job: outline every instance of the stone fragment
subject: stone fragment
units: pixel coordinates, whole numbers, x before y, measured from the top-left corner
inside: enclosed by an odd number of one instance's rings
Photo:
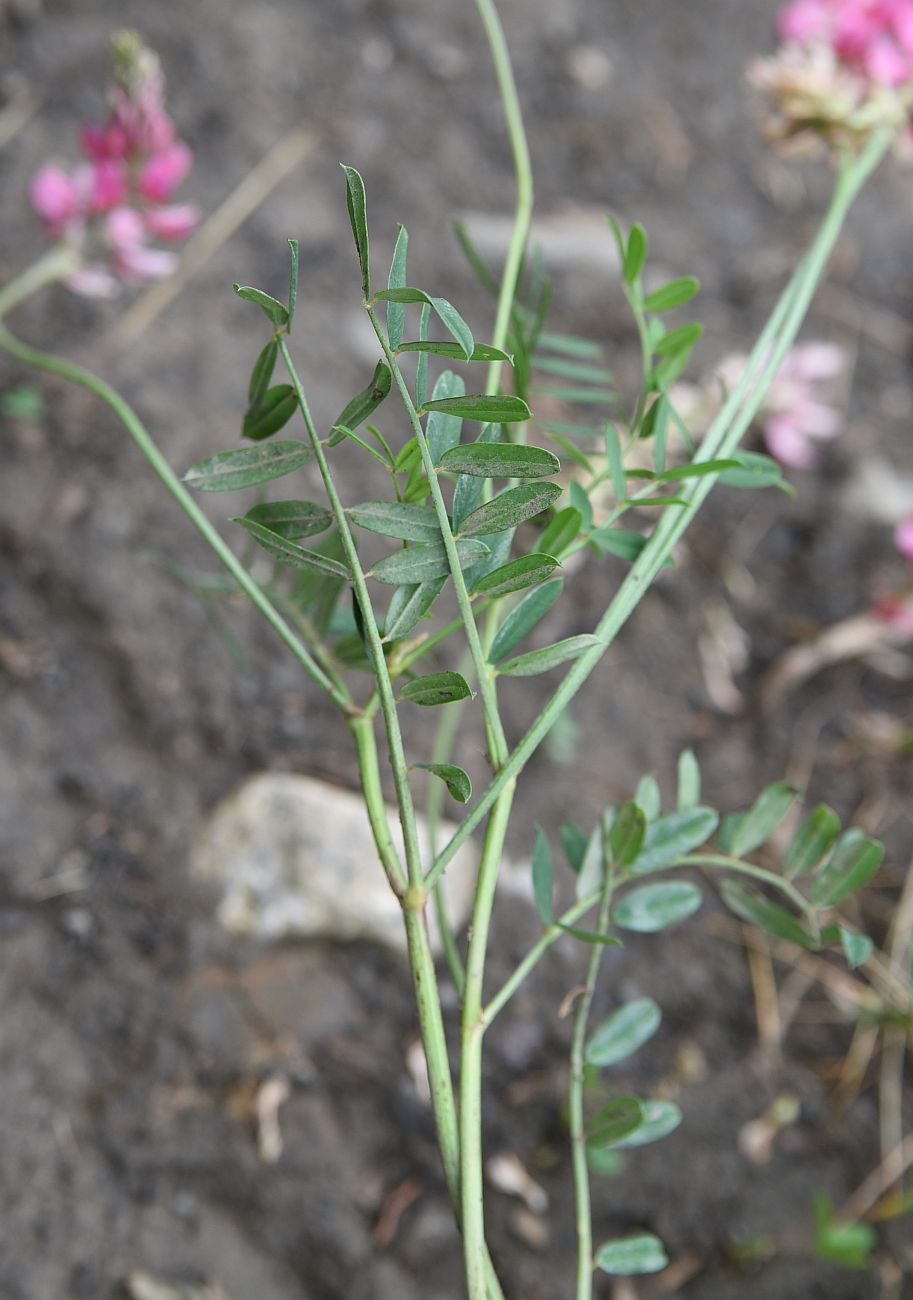
[[[360,796],[320,780],[294,774],[268,773],[251,777],[219,804],[201,829],[193,852],[192,871],[218,891],[217,917],[225,928],[271,940],[292,937],[322,937],[345,941],[372,940],[399,951],[406,950],[401,912],[380,865]],[[479,855],[470,841],[454,857],[444,876],[444,892],[451,924],[458,930],[469,917]],[[396,812],[388,810],[391,833],[402,858],[402,836]],[[427,909],[434,951],[440,947],[433,908]],[[441,842],[445,842],[456,828],[445,823],[441,827]],[[425,823],[419,818],[420,843],[425,839]]]

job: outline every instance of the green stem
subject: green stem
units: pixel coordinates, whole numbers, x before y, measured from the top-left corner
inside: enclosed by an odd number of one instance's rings
[[[413,889],[404,894],[394,887],[401,897],[410,965],[424,1050],[436,1133],[449,1194],[458,1226],[462,1218],[460,1186],[460,1140],[455,1099],[435,966],[429,942],[423,907]],[[389,879],[402,871],[391,838],[379,775],[376,739],[371,720],[359,717],[349,722],[356,743],[362,787],[372,832],[379,856]],[[487,1300],[505,1300],[487,1249],[483,1247]]]
[[[537,943],[533,946],[498,992],[485,1007],[482,1014],[487,1029],[551,946],[567,932],[562,927],[572,925],[584,915],[600,898],[600,893],[593,893],[569,908],[559,919],[546,929]]]
[[[395,356],[390,347],[374,308],[366,304],[366,309],[393,376],[411,423],[421,455],[424,472],[427,477],[452,577],[459,610],[476,673],[491,751],[490,757],[495,770],[499,770],[507,756],[508,748],[498,710],[494,677],[485,659],[439,479],[418,414]]]
[[[391,835],[382,790],[373,720],[363,717],[350,719],[349,726],[355,741],[364,800],[373,837],[380,860],[394,894],[401,896],[404,890],[405,878],[402,865]]]
[[[364,573],[345,510],[337,491],[321,441],[317,433],[303,387],[289,352],[286,340],[281,337],[279,346],[294,388],[351,574],[364,626],[365,634],[379,691],[402,830],[410,892],[416,895],[416,902],[423,907],[426,893],[422,884],[422,870],[414,808],[408,775],[408,770],[395,700],[379,632]]]
[[[40,289],[63,279],[77,270],[81,261],[75,250],[64,244],[58,244],[53,247],[0,291],[0,319]]]
[[[726,855],[704,854],[696,853],[686,855],[670,864],[670,868],[697,866],[723,869],[758,880],[771,886],[787,897],[806,919],[815,937],[820,933],[816,911],[790,881],[772,871]]]
[[[777,322],[779,336],[774,343],[770,323],[757,342],[747,369],[745,384],[738,385],[702,442],[696,459],[702,461],[731,455],[757,411],[768,385],[794,340],[852,200],[884,154],[892,137],[881,134],[874,136],[864,151],[839,173],[832,201],[815,241],[785,291],[771,320]],[[492,807],[509,781],[514,780],[603,656],[652,583],[662,565],[699,510],[718,475],[710,475],[694,480],[686,506],[667,509],[594,632],[601,642],[579,658],[443,850],[438,855],[425,881],[429,886],[436,882],[457,850]],[[746,393],[750,379],[757,384],[751,393]]]
[[[340,709],[349,714],[357,711],[348,690],[332,682],[258,584],[241,564],[168,464],[145,427],[125,400],[103,380],[71,362],[39,351],[24,344],[0,327],[0,347],[21,361],[68,380],[91,392],[109,407],[119,419],[157,476],[238,584],[312,679],[325,690]]]
[[[475,0],[493,58],[500,96],[504,108],[512,154],[516,186],[516,204],[512,233],[501,281],[492,343],[503,351],[506,343],[517,283],[528,236],[533,205],[533,179],[528,145],[508,48],[498,14],[493,0]],[[502,362],[493,360],[487,372],[486,392],[493,395],[498,391]]]
[[[590,956],[584,990],[577,1008],[572,1041],[569,1095],[569,1126],[571,1138],[577,1236],[577,1260],[575,1300],[591,1300],[593,1267],[592,1226],[583,1096],[585,1069],[585,1047],[588,1021],[603,953],[603,946],[595,943]],[[601,934],[607,930],[614,879],[612,871],[608,869],[601,894],[597,930]]]
[[[481,1107],[482,1051],[485,1023],[482,1011],[482,1003],[485,963],[495,890],[514,793],[514,782],[509,782],[492,808],[483,845],[470,928],[470,939],[467,954],[461,1025],[460,1125],[461,1171],[464,1259],[469,1300],[485,1300],[484,1238],[484,1194]]]
[[[465,975],[463,963],[446,911],[441,881],[433,889],[433,899],[445,957],[455,986],[459,995],[463,994]],[[443,764],[450,761],[463,710],[463,700],[441,711],[441,716],[436,732],[432,748],[431,763]],[[443,814],[445,786],[441,780],[433,779],[429,783],[426,807],[426,818],[429,860],[433,860],[438,848],[438,831]],[[458,667],[459,672],[469,671],[462,662]]]

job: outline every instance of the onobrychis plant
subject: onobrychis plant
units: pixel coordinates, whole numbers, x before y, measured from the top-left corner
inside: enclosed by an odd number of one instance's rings
[[[592,829],[564,828],[563,849],[575,878],[575,902],[556,915],[551,848],[542,832],[530,835],[533,890],[543,934],[499,990],[485,987],[486,959],[498,874],[517,783],[530,759],[606,653],[718,481],[739,488],[784,483],[777,462],[738,447],[788,356],[851,202],[908,120],[913,74],[885,74],[885,51],[907,59],[910,5],[797,1],[784,16],[785,51],[755,74],[774,96],[776,134],[829,142],[837,169],[833,196],[817,234],[790,278],[757,342],[697,445],[671,391],[701,332],[697,322],[667,324],[667,313],[690,303],[699,286],[689,275],[650,289],[644,228],[610,225],[642,352],[642,384],[622,416],[596,349],[546,328],[551,288],[527,248],[533,191],[526,140],[504,36],[492,0],[476,0],[495,62],[513,153],[518,198],[513,233],[500,279],[483,263],[465,231],[458,232],[470,263],[498,300],[490,342],[480,343],[451,302],[410,284],[404,226],[381,288],[372,275],[365,187],[356,168],[344,168],[346,198],[360,273],[362,304],[377,340],[377,365],[365,386],[325,429],[314,423],[292,337],[298,303],[298,248],[292,238],[288,299],[236,284],[238,295],[262,309],[269,331],[251,372],[241,445],[198,461],[180,482],[129,405],[108,384],[68,361],[46,355],[0,328],[0,346],[18,360],[79,383],[110,406],[173,497],[317,686],[336,706],[354,741],[366,809],[382,869],[402,908],[440,1152],[463,1248],[469,1300],[497,1300],[507,1292],[486,1243],[481,1112],[483,1047],[487,1030],[552,943],[567,937],[591,950],[574,1020],[568,1110],[578,1231],[575,1297],[590,1300],[594,1270],[627,1275],[665,1268],[666,1250],[649,1230],[593,1245],[589,1195],[590,1160],[664,1137],[681,1118],[673,1105],[624,1095],[591,1110],[584,1085],[587,1067],[605,1069],[624,1059],[656,1032],[662,1012],[647,998],[621,1005],[593,1031],[588,1023],[603,950],[629,931],[656,932],[695,913],[702,899],[695,875],[722,876],[722,897],[738,916],[805,949],[839,948],[853,967],[870,957],[870,941],[840,919],[840,904],[869,880],[881,861],[882,846],[821,804],[799,825],[775,870],[767,843],[794,803],[797,792],[778,782],[764,790],[750,809],[724,818],[700,802],[699,768],[690,752],[680,758],[677,807],[663,813],[656,782],[647,776],[627,803],[594,812]],[[193,221],[159,206],[188,162],[163,115],[157,73],[138,97],[122,82],[108,125],[85,134],[92,182],[45,172],[32,197],[65,254],[0,291],[0,315],[48,280],[86,275],[85,230],[100,217],[116,275],[151,273],[145,235],[183,232]],[[580,551],[620,557],[630,566],[594,625],[549,645],[532,648],[528,639],[563,594],[562,562]],[[215,493],[253,488],[259,499],[235,522],[279,564],[265,585],[250,574],[187,490]],[[466,944],[448,926],[438,886],[458,847],[478,829],[483,844]],[[424,853],[417,829],[413,773],[421,768],[438,782],[429,804],[436,829],[444,790],[469,810],[448,842]],[[503,683],[565,670],[523,736],[508,735],[499,698]],[[437,907],[448,965],[462,1002],[455,1076],[425,915]],[[458,724],[475,717],[484,729],[490,778],[480,794],[451,756]],[[376,484],[371,500],[347,501],[340,476],[340,448],[354,444],[370,458]],[[534,419],[542,389],[574,406],[614,403],[594,426]],[[264,488],[308,465],[317,469],[320,497],[267,497]],[[382,791],[382,766],[391,773],[404,851],[395,848]],[[143,257],[126,257],[112,220],[128,212]],[[405,439],[379,427],[387,399],[395,400],[408,428]],[[849,14],[870,24],[862,44],[849,42],[842,24]],[[440,708],[444,720],[431,740],[421,722],[425,708]],[[569,488],[557,480],[563,464],[553,447],[576,467]],[[303,436],[275,436],[293,421],[303,421]]]

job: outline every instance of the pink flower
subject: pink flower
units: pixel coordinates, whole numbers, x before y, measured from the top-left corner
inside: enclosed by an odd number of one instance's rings
[[[190,171],[192,164],[192,154],[186,144],[178,140],[163,152],[153,156],[140,173],[138,187],[140,194],[154,202],[166,202],[171,196],[174,190]]]
[[[52,165],[44,165],[35,175],[29,187],[28,194],[31,205],[53,235],[59,236],[79,213],[81,201],[74,180],[61,169]]]
[[[146,221],[143,214],[135,208],[124,206],[116,209],[109,214],[105,224],[106,233],[113,250],[114,269],[125,278],[140,280],[152,280],[172,274],[176,268],[178,260],[174,253],[148,247],[146,240]]]
[[[157,237],[168,240],[183,240],[189,235],[199,222],[201,214],[198,206],[194,204],[177,204],[151,208],[145,214],[145,222],[147,230]]]
[[[83,127],[80,133],[80,145],[84,154],[89,160],[98,163],[109,159],[123,160],[129,152],[130,143],[126,130],[117,122],[113,121],[106,124],[89,124]]]
[[[108,296],[121,280],[150,280],[173,273],[177,260],[174,253],[150,245],[150,239],[181,240],[198,224],[200,213],[194,204],[169,204],[173,192],[191,169],[192,155],[187,145],[176,138],[174,124],[164,108],[164,80],[158,59],[134,33],[123,32],[113,39],[115,83],[108,94],[108,116],[104,122],[85,125],[80,134],[80,146],[86,161],[69,172],[47,165],[38,172],[29,187],[29,198],[51,238],[61,240],[84,253],[87,262],[65,281],[72,290],[89,296]]]
[[[88,211],[93,214],[108,212],[126,199],[127,193],[127,177],[123,166],[120,162],[111,160],[102,160],[91,165],[91,178],[88,197]]]
[[[797,344],[786,356],[764,400],[759,418],[768,450],[784,467],[812,469],[821,461],[817,443],[834,438],[839,434],[842,422],[838,411],[823,399],[822,383],[836,378],[845,370],[846,358],[842,348],[826,343]]]
[[[883,126],[901,128],[909,124],[913,107],[913,0],[791,0],[778,15],[777,30],[784,44],[774,58],[757,61],[750,71],[751,79],[768,94],[775,113],[766,124],[767,133],[775,140],[794,149],[826,141],[835,148],[856,147],[874,130]]]

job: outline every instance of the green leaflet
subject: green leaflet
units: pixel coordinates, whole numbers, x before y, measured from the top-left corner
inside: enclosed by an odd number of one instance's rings
[[[416,768],[428,771],[443,781],[452,797],[458,802],[465,804],[471,799],[472,788],[471,781],[467,773],[458,766],[450,764],[415,764]]]
[[[452,448],[442,456],[439,470],[487,478],[537,478],[551,476],[560,471],[560,460],[545,449],[516,444],[486,443],[477,441]]]
[[[239,523],[268,552],[284,563],[296,568],[313,569],[328,576],[349,579],[349,571],[344,565],[317,552],[300,547],[251,519],[244,517],[237,517],[232,521]]]
[[[247,448],[231,449],[199,461],[186,472],[183,479],[187,486],[199,491],[233,491],[261,484],[286,475],[301,467],[313,454],[309,445],[299,440],[283,440]]]
[[[633,1054],[657,1032],[661,1019],[661,1013],[657,1004],[649,998],[640,998],[624,1004],[611,1015],[595,1030],[586,1047],[586,1058],[589,1063],[600,1068],[616,1064]]]
[[[513,560],[488,574],[477,583],[475,590],[479,593],[491,598],[500,597],[537,584],[549,576],[560,564],[553,556],[536,553]]]
[[[289,313],[287,307],[267,293],[252,287],[233,284],[233,288],[239,297],[247,301],[253,302],[260,306],[270,321],[277,327],[281,328],[287,326],[289,322]]]
[[[355,524],[367,530],[381,535],[411,541],[441,543],[440,527],[433,507],[421,505],[387,501],[364,502],[348,508],[346,512]]]
[[[626,893],[613,909],[612,918],[614,923],[622,928],[641,933],[651,933],[660,931],[689,917],[701,906],[701,891],[689,881],[663,881],[640,886]]]
[[[406,282],[406,268],[408,244],[408,233],[404,226],[400,224],[394,250],[388,280],[388,289],[398,289],[404,287]],[[388,340],[391,350],[395,352],[400,348],[404,328],[405,312],[403,305],[395,302],[388,302],[386,315]]]
[[[473,697],[473,693],[465,679],[458,672],[446,671],[415,678],[400,687],[400,698],[424,706],[435,706]]]
[[[398,586],[416,583],[424,583],[449,575],[450,570],[446,552],[442,543],[434,544],[419,543],[380,559],[366,574],[378,581]],[[488,553],[488,546],[475,539],[457,542],[457,549],[461,564],[465,567]]]
[[[531,413],[525,401],[517,397],[509,396],[468,395],[440,401],[424,402],[424,411],[439,410],[468,419],[476,420],[486,423],[499,423],[522,422],[531,419]]]
[[[659,1272],[666,1268],[669,1262],[661,1241],[654,1235],[645,1233],[604,1243],[596,1252],[595,1261],[597,1269],[614,1276],[623,1276]]]
[[[514,647],[549,611],[560,595],[563,585],[561,578],[555,578],[530,591],[507,615],[493,640],[487,657],[490,663],[495,664],[505,657]]]
[[[244,415],[242,423],[242,436],[251,441],[262,441],[278,431],[292,418],[298,406],[295,390],[288,384],[280,384],[268,389]]]
[[[510,489],[478,507],[462,521],[459,531],[461,536],[483,536],[516,527],[548,509],[562,493],[560,485],[549,483],[535,483]]]
[[[394,592],[388,609],[384,627],[384,641],[392,641],[404,638],[427,614],[443,588],[447,579],[446,575],[437,579],[420,583],[398,586]]]
[[[550,670],[570,660],[578,657],[590,649],[601,644],[599,638],[589,634],[584,634],[565,639],[499,664],[497,670],[499,674],[517,677],[533,676]]]
[[[347,208],[360,266],[364,298],[368,300],[371,296],[369,261],[369,243],[366,210],[366,199],[364,183],[357,170],[341,163],[345,174],[347,190]]]
[[[333,446],[342,441],[346,434],[336,429],[336,425],[352,431],[370,417],[391,390],[392,380],[392,373],[387,365],[381,361],[376,366],[371,382],[345,406],[333,423],[334,429],[329,438],[329,445]]]
[[[434,310],[445,327],[460,347],[465,360],[471,359],[475,347],[471,330],[456,308],[446,299],[429,295],[422,290],[414,287],[401,287],[381,291],[376,295],[378,299],[401,304],[422,303]]]
[[[295,540],[324,532],[334,522],[330,507],[302,500],[288,500],[275,502],[266,502],[256,505],[246,512],[245,519],[258,524],[287,540]]]

